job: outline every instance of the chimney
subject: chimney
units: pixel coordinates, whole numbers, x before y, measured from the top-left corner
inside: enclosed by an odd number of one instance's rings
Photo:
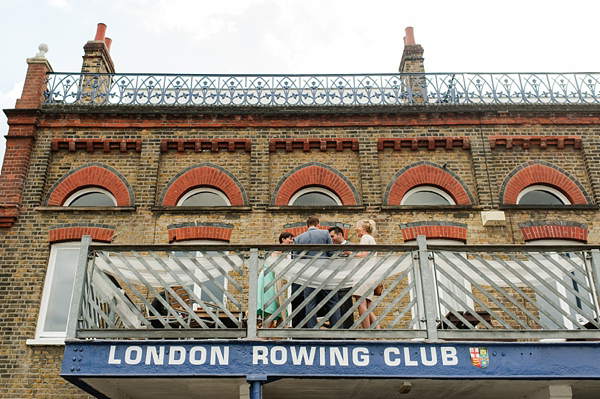
[[[404,45],[404,49],[399,69],[399,73],[424,73],[425,71],[424,66],[423,49],[420,45],[415,43],[414,31],[412,27],[407,27],[405,30]]]
[[[103,23],[98,23],[95,37],[93,41],[88,41],[84,47],[84,53],[81,73],[107,73],[111,74],[115,73],[114,65],[110,55],[110,47],[112,43],[111,39],[105,37],[107,26]]]
[[[20,213],[23,200],[25,183],[30,164],[33,148],[37,135],[38,114],[44,99],[44,93],[46,86],[47,73],[53,71],[45,55],[48,51],[48,46],[41,43],[38,48],[39,52],[33,57],[27,59],[28,68],[21,96],[16,102],[15,109],[4,109],[9,127],[6,137],[6,148],[0,178],[0,228],[11,228],[16,221]]]

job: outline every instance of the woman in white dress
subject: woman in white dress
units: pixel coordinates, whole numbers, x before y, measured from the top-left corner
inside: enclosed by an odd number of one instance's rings
[[[357,222],[355,229],[355,231],[360,240],[360,245],[375,245],[376,242],[372,235],[375,231],[375,222],[372,220],[362,220]],[[352,295],[357,302],[363,294],[367,293],[367,290],[371,290],[370,291],[363,301],[358,306],[359,315],[361,316],[365,313],[372,303],[374,294],[373,289],[371,289],[372,282],[364,282]],[[363,329],[367,329],[375,322],[376,318],[372,312],[368,312],[370,313],[363,319],[362,323]],[[368,252],[362,252],[356,255],[357,258],[367,256]],[[378,324],[374,329],[379,329]]]

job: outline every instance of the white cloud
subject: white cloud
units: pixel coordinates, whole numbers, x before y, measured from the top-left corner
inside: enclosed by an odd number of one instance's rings
[[[214,37],[224,30],[230,32],[235,29],[230,22],[232,17],[241,15],[248,9],[258,4],[265,3],[265,0],[231,0],[218,2],[203,0],[191,2],[186,0],[133,0],[126,2],[118,2],[115,7],[130,14],[149,31],[157,35],[163,35],[173,31],[187,33],[196,40],[203,40]]]
[[[68,0],[46,0],[47,3],[52,7],[62,9],[70,9],[71,7],[71,5],[66,1]]]

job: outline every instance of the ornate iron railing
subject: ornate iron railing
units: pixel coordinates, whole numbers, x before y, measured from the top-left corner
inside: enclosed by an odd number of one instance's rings
[[[600,250],[594,247],[456,246],[437,246],[428,248],[424,237],[419,237],[418,246],[323,246],[277,246],[273,245],[231,246],[90,246],[87,236],[82,245],[76,277],[67,333],[67,338],[261,338],[311,338],[472,339],[600,339],[600,307],[598,302],[600,274]],[[384,286],[379,296],[372,295],[381,282]]]
[[[45,98],[45,104],[58,104],[103,106],[107,105],[180,106],[368,106],[435,104],[439,105],[516,104],[598,104],[600,100],[600,73],[450,73],[321,75],[201,75],[150,74],[103,74],[49,73]]]

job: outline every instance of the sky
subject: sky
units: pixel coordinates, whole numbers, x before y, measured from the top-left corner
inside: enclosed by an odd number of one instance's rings
[[[98,22],[107,24],[106,36],[113,40],[111,54],[117,73],[277,74],[348,73],[397,73],[402,53],[406,26],[413,26],[417,44],[424,46],[425,72],[598,72],[600,68],[599,33],[597,25],[600,4],[597,0],[560,2],[524,0],[515,1],[361,0],[18,0],[0,0],[0,108],[12,109],[20,96],[27,68],[26,59],[36,55],[39,43],[46,43],[50,49],[46,55],[55,72],[79,72],[85,43],[94,38]],[[5,136],[8,131],[5,114],[0,114],[0,135]],[[0,137],[0,159],[4,154],[5,140]]]

